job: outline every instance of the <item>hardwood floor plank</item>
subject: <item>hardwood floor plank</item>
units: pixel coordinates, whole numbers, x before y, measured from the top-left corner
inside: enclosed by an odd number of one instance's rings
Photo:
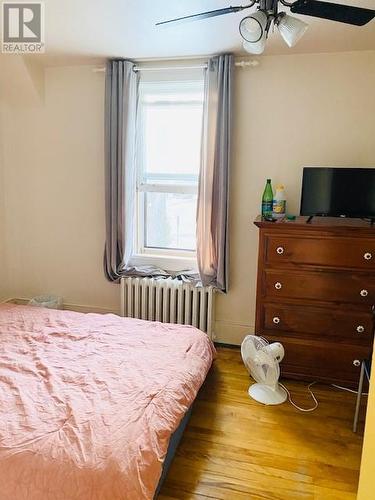
[[[191,438],[189,434],[184,441],[182,446],[178,451],[176,457],[183,457],[187,455],[196,462],[205,461],[205,467],[210,468],[210,463],[219,464],[233,464],[240,469],[244,469],[248,472],[265,472],[269,475],[302,482],[311,482],[312,477],[318,478],[315,483],[322,486],[331,486],[332,482],[330,475],[332,471],[332,466],[300,459],[291,461],[290,457],[284,457],[275,453],[271,454],[268,452],[255,452],[246,448],[235,446],[229,447],[211,444],[209,451],[203,441],[204,440]],[[345,491],[354,491],[358,474],[358,470],[351,470],[344,467],[335,467],[335,482],[336,488]]]
[[[251,381],[243,365],[239,350],[218,349],[218,356],[194,406],[193,412],[160,495],[160,500],[201,500],[206,499],[229,500],[351,500],[355,498],[358,480],[362,443],[361,433],[353,434],[351,430],[355,399],[353,395],[318,383],[313,389],[319,401],[319,408],[313,413],[300,413],[288,403],[278,406],[263,406],[250,399],[246,391]],[[295,400],[300,406],[312,406],[305,383],[285,381]]]
[[[314,490],[314,500],[355,500],[357,495],[356,496],[356,492],[351,493],[339,491],[331,488],[327,488],[315,487]]]

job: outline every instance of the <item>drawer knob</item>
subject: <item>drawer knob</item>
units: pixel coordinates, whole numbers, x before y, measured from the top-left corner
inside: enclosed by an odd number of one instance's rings
[[[371,260],[372,258],[372,254],[370,252],[366,252],[364,255],[364,259],[367,260]]]
[[[363,333],[365,330],[364,326],[360,325],[358,325],[356,329],[358,333]]]
[[[363,297],[367,297],[368,295],[368,290],[363,289],[362,291],[361,289],[360,295]]]
[[[280,246],[279,248],[278,246],[276,250],[277,254],[282,255],[284,252],[284,248]]]
[[[353,361],[353,364],[355,367],[359,367],[361,364],[360,360],[357,359]]]
[[[280,322],[280,318],[278,317],[274,317],[273,319],[273,323],[275,324],[279,324]]]
[[[276,282],[274,286],[276,290],[280,290],[282,288],[282,284],[280,282]]]

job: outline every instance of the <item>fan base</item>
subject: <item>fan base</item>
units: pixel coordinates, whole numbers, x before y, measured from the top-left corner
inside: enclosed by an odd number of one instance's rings
[[[259,402],[266,405],[276,405],[281,404],[285,402],[287,398],[287,394],[285,390],[278,384],[275,389],[263,384],[255,383],[249,387],[248,393],[250,397]]]

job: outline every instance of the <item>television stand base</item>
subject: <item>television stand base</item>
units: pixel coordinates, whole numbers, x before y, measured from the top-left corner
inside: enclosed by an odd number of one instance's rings
[[[362,220],[369,223],[371,227],[375,226],[375,217],[369,217],[367,218],[362,218]],[[305,223],[310,225],[314,217],[317,217],[317,215],[309,215]],[[343,216],[337,217],[337,216],[334,218],[338,218],[345,219],[347,218]],[[322,215],[318,217],[326,217]]]
[[[371,217],[367,218],[362,218],[362,220],[369,223],[371,225],[369,226],[374,226],[375,224],[375,219],[374,217]]]

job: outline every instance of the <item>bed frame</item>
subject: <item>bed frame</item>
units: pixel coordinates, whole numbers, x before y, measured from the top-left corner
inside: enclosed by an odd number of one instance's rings
[[[175,432],[171,436],[166,456],[164,462],[161,476],[154,496],[154,500],[156,500],[165,480],[167,476],[175,454],[179,444],[182,438],[184,431],[191,416],[193,404],[186,413]]]

